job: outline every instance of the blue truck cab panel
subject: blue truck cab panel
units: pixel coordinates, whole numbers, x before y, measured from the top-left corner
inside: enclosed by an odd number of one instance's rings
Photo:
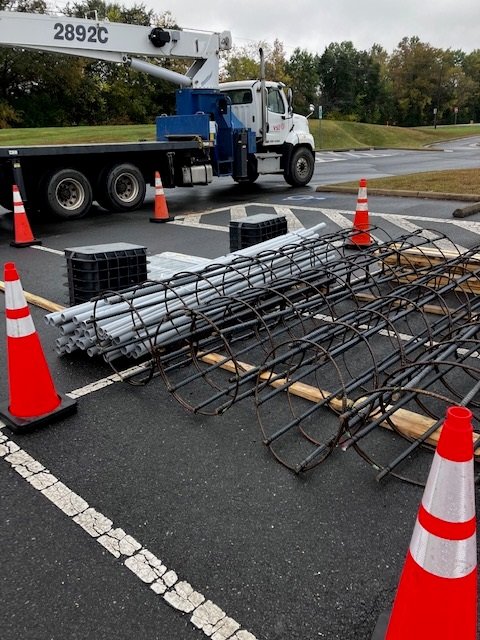
[[[213,142],[211,161],[214,175],[221,176],[231,175],[236,178],[246,177],[247,156],[256,152],[256,142],[255,133],[245,127],[241,121],[233,114],[230,99],[218,90],[210,89],[181,89],[176,92],[176,116],[159,116],[156,120],[156,133],[158,141],[170,140],[174,137],[197,136],[204,140]]]

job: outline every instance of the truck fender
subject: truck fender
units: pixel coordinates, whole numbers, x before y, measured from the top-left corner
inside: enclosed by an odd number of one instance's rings
[[[313,137],[310,133],[302,132],[290,131],[285,139],[285,143],[294,147],[301,145],[309,147],[314,152],[314,141]]]

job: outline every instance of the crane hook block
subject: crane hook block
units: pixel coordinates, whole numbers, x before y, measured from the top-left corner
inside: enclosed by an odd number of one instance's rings
[[[160,27],[153,28],[148,37],[152,44],[156,47],[163,47],[166,43],[170,42],[171,38],[170,33],[166,31]]]

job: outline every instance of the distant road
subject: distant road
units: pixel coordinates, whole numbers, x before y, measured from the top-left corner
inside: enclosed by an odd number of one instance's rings
[[[223,204],[242,204],[253,201],[267,202],[286,194],[313,192],[316,185],[358,180],[363,177],[368,179],[421,172],[480,167],[480,136],[443,143],[428,151],[423,151],[396,149],[376,149],[361,151],[354,150],[337,152],[323,151],[317,153],[315,171],[312,181],[309,186],[303,189],[293,189],[286,184],[281,175],[261,176],[254,185],[238,185],[226,178],[214,179],[213,185],[186,189],[167,190],[166,195],[175,212],[196,212],[217,207]]]
[[[475,149],[478,151],[480,147],[480,136],[475,136],[473,137],[465,138],[442,142],[431,145],[431,149],[432,148],[442,149],[446,151],[459,151]]]

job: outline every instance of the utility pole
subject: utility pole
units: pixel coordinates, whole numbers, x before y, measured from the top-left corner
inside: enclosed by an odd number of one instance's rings
[[[443,61],[441,61],[440,68],[438,83],[437,89],[436,106],[433,111],[434,115],[434,129],[436,129],[437,125],[437,115],[439,108],[440,96],[441,86],[443,71]]]

